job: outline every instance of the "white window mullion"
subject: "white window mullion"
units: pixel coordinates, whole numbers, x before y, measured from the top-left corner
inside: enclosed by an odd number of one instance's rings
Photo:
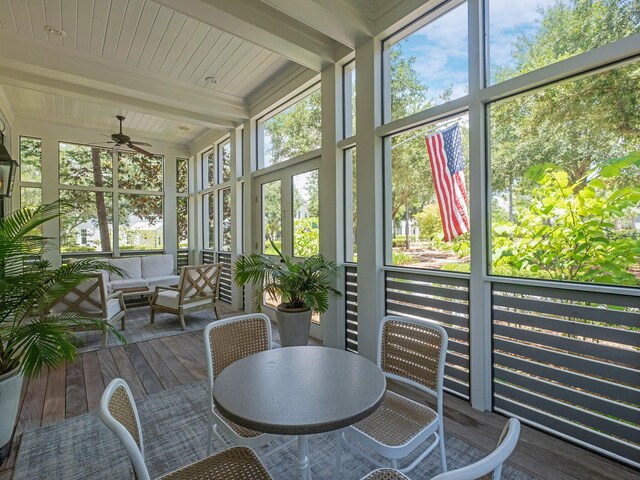
[[[482,0],[468,0],[469,48],[469,124],[470,178],[475,180],[469,183],[470,211],[471,260],[469,292],[470,362],[470,399],[473,407],[480,410],[490,410],[492,406],[491,381],[492,377],[491,310],[490,283],[483,281],[488,262],[487,213],[487,184],[486,180],[487,164],[485,142],[486,123],[485,109],[480,97],[480,90],[484,86],[485,78],[483,39],[483,24],[484,20]]]

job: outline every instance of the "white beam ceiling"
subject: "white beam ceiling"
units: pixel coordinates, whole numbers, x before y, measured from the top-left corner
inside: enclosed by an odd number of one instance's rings
[[[62,50],[58,47],[12,33],[0,30],[0,81],[6,84],[96,101],[109,105],[119,103],[124,107],[155,115],[164,115],[170,118],[213,128],[230,128],[248,117],[248,112],[242,99],[146,72],[142,72],[126,65],[110,62],[73,50]]]
[[[308,26],[292,17],[265,3],[253,0],[155,0],[159,3],[210,25],[268,49],[303,66],[319,71],[351,52],[351,48],[333,39],[328,35]],[[302,3],[293,2],[293,9],[301,7]]]

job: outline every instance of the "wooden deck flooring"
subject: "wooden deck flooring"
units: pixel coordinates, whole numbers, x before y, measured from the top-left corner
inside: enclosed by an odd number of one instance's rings
[[[192,332],[80,354],[75,361],[24,383],[22,401],[13,448],[9,457],[0,468],[0,480],[11,480],[22,433],[89,412],[97,411],[99,399],[105,386],[115,377],[122,377],[128,382],[136,399],[181,385],[204,380],[206,376],[205,352],[201,332]],[[640,473],[585,450],[524,426],[518,447],[510,460],[515,466],[541,479],[555,480],[570,479],[599,479],[622,480],[640,478]],[[483,450],[491,449],[496,442],[505,420],[501,415],[471,409],[468,403],[448,395],[445,400],[445,430],[450,433]],[[415,392],[404,389],[403,394],[419,399]]]

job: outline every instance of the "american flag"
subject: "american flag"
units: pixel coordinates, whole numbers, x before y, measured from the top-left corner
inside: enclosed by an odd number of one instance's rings
[[[426,144],[431,166],[432,173],[440,211],[444,234],[444,240],[449,241],[469,231],[469,219],[467,204],[467,194],[465,186],[464,169],[464,162],[462,148],[462,132],[458,123],[440,132],[426,137]]]

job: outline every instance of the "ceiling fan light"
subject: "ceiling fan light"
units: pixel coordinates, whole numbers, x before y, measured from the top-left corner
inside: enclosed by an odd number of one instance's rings
[[[214,85],[218,83],[218,79],[213,76],[207,76],[209,77],[205,77],[205,81],[207,84]]]

